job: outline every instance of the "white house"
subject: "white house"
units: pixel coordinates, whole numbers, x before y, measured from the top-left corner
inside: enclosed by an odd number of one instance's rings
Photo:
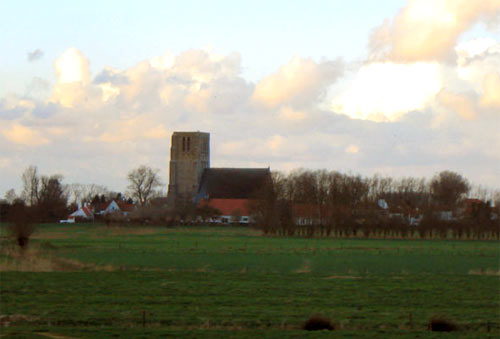
[[[125,216],[127,216],[130,212],[134,210],[135,206],[131,204],[124,202],[117,202],[113,200],[98,214],[105,215],[115,213],[121,213]]]
[[[83,206],[71,214],[69,216],[67,220],[73,220],[73,223],[75,219],[79,218],[87,220],[92,220],[94,219],[94,215],[92,211],[89,207],[85,206]]]

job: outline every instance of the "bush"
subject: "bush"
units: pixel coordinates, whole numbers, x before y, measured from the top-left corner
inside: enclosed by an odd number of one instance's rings
[[[335,329],[334,325],[331,322],[329,318],[318,315],[313,315],[305,322],[302,328],[305,330],[309,331],[320,330],[328,330],[330,331]]]
[[[428,328],[430,331],[445,332],[449,332],[458,330],[458,325],[445,317],[441,316],[433,316],[429,321]]]
[[[9,217],[10,222],[8,228],[10,234],[15,238],[17,243],[21,249],[25,249],[28,245],[29,239],[35,229],[33,221],[33,212],[31,208],[19,203],[12,206],[9,212],[10,216]]]

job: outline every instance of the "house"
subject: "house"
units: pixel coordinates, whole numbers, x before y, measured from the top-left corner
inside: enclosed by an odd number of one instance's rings
[[[111,200],[106,206],[105,206],[99,214],[102,215],[106,215],[116,213],[120,213],[124,216],[128,215],[135,209],[135,205],[122,201]]]
[[[82,220],[86,221],[93,220],[94,220],[94,214],[92,208],[89,206],[82,206],[79,208],[74,212],[69,215],[68,219],[64,220],[60,220],[60,223],[74,223],[75,221]]]
[[[251,221],[250,210],[249,206],[250,202],[248,199],[218,199],[216,198],[207,200],[203,199],[199,202],[199,207],[209,207],[214,209],[221,213],[219,216],[209,218],[209,222],[214,223],[218,223],[227,224],[232,223],[249,224]]]
[[[245,224],[252,222],[250,211],[250,206],[253,200],[257,199],[262,189],[268,184],[271,179],[270,168],[206,168],[203,172],[198,192],[194,200],[195,204],[199,207],[204,207],[206,206],[214,208],[221,212],[221,216],[211,221],[218,223],[228,223],[237,222]]]
[[[292,214],[296,225],[301,226],[320,225],[325,224],[331,219],[332,215],[332,210],[326,206],[322,206],[313,204],[293,204],[292,209]]]

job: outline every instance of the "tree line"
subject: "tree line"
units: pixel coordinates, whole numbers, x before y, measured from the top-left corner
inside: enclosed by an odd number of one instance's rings
[[[411,237],[430,238],[434,237],[483,238],[499,237],[500,190],[494,191],[472,186],[468,180],[456,172],[442,171],[430,179],[407,177],[398,179],[376,175],[370,177],[333,171],[297,169],[289,173],[273,172],[269,182],[254,195],[250,208],[254,225],[268,235],[299,236],[378,237]],[[22,192],[18,195],[12,190],[8,191],[4,200],[0,202],[0,220],[25,224],[30,220],[34,222],[54,222],[65,218],[81,204],[97,206],[113,200],[136,204],[135,211],[125,218],[121,215],[112,215],[103,221],[121,223],[128,222],[144,224],[173,225],[180,223],[205,223],[212,218],[220,216],[220,212],[208,206],[195,206],[192,202],[177,203],[174,208],[166,206],[165,199],[158,205],[155,198],[166,195],[159,189],[163,185],[157,171],[142,165],[127,174],[129,184],[125,193],[109,191],[105,186],[93,184],[64,184],[62,175],[40,175],[36,166],[29,166],[22,174]]]
[[[7,191],[3,200],[0,199],[0,221],[14,221],[24,215],[24,219],[29,219],[35,222],[56,222],[67,217],[71,213],[83,205],[95,206],[115,200],[145,206],[155,197],[163,195],[160,189],[162,184],[157,171],[142,165],[128,173],[129,184],[125,193],[112,191],[103,185],[74,183],[68,184],[63,183],[63,176],[58,174],[48,175],[41,175],[36,166],[30,166],[23,171],[21,176],[22,184],[22,190],[18,195],[13,188]]]
[[[462,238],[499,238],[500,190],[489,191],[479,187],[473,189],[468,180],[459,174],[451,171],[442,171],[430,179],[409,177],[397,179],[377,175],[370,177],[323,170],[301,170],[285,174],[277,172],[273,174],[269,183],[259,194],[252,207],[257,226],[266,234],[272,235],[295,236],[377,237]],[[466,199],[473,194],[477,199]]]

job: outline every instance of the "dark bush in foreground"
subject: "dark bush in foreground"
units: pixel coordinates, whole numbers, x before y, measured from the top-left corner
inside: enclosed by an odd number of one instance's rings
[[[302,328],[305,330],[309,331],[320,330],[333,330],[336,328],[334,327],[329,318],[318,315],[314,315],[309,318],[304,324]]]
[[[8,225],[8,230],[12,237],[14,237],[17,243],[21,249],[25,249],[28,245],[29,239],[35,229],[33,221],[33,213],[31,208],[26,206],[22,203],[18,203],[13,205],[9,212],[9,216],[10,222]]]
[[[428,329],[431,331],[442,332],[446,332],[457,331],[458,329],[458,325],[452,321],[442,316],[434,316],[429,320]]]

